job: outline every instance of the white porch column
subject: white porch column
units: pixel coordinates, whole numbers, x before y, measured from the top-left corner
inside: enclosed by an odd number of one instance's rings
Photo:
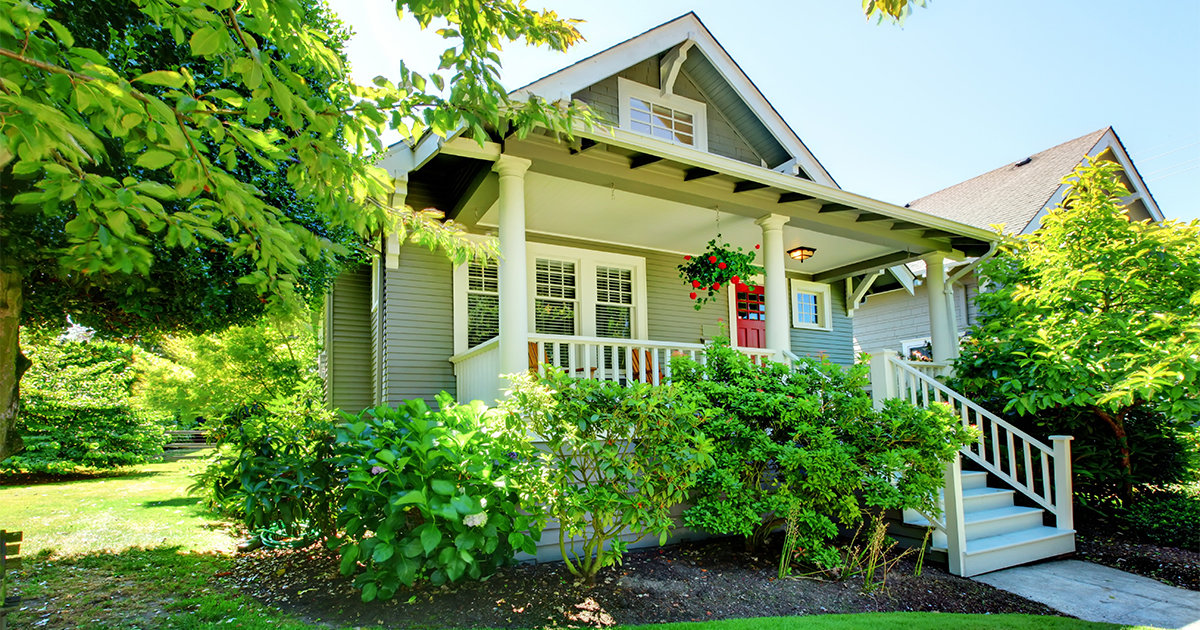
[[[952,282],[946,281],[944,289],[945,303],[945,307],[949,324],[950,336],[950,352],[949,361],[958,358],[959,354],[959,337],[957,323],[956,301],[954,289]]]
[[[790,334],[789,291],[786,277],[783,229],[789,218],[784,215],[770,214],[759,218],[756,222],[762,229],[763,261],[764,273],[766,347],[776,352],[775,361],[785,361],[784,351],[790,351]]]
[[[945,271],[943,255],[938,251],[925,257],[926,271],[925,287],[927,294],[930,318],[933,361],[938,362],[948,361],[952,357],[951,348],[954,344],[955,336],[952,331],[952,324],[948,318],[945,290]]]
[[[388,232],[385,240],[384,253],[385,269],[399,269],[400,242],[398,234],[395,230]],[[394,183],[394,192],[391,199],[391,206],[396,207],[405,206],[408,189],[408,175],[402,175],[395,178]]]
[[[492,169],[499,174],[499,209],[498,232],[500,251],[499,274],[499,349],[501,374],[519,373],[528,369],[528,353],[527,348],[529,329],[527,305],[527,275],[525,219],[525,174],[532,162],[523,158],[502,154]]]

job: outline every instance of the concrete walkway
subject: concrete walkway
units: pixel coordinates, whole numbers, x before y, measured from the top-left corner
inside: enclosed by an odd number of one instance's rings
[[[1200,592],[1171,587],[1155,580],[1096,564],[1075,560],[1061,560],[1001,570],[975,577],[976,580],[1045,604],[1067,614],[1090,621],[1174,629],[1200,630]]]

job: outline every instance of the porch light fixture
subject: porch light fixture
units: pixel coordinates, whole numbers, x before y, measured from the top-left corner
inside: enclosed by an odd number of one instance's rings
[[[792,249],[787,252],[791,258],[802,262],[813,256],[816,250],[815,248],[805,246],[801,246],[796,248]]]

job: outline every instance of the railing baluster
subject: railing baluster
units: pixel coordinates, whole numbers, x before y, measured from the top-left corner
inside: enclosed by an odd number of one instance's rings
[[[1000,453],[999,428],[997,424],[993,419],[990,422],[992,442],[992,452],[993,456],[992,463],[996,468],[998,470],[1000,470],[1001,464]]]
[[[1051,471],[1049,463],[1049,455],[1046,451],[1042,450],[1040,454],[1042,481],[1042,496],[1048,502],[1052,501],[1051,486]]]
[[[1009,475],[1015,483],[1018,478],[1018,472],[1016,467],[1017,463],[1014,441],[1014,434],[1010,431],[1006,431],[1006,439],[1008,455]]]
[[[1034,488],[1032,459],[1031,446],[1028,441],[1022,440],[1024,456],[1025,474],[1025,486],[1031,490]]]
[[[577,354],[580,346],[576,343],[568,343],[568,352],[567,356],[568,362],[568,374],[573,377],[578,377],[578,361]]]
[[[545,342],[539,341],[536,346],[537,356],[537,373],[543,377],[545,374],[545,360],[546,354],[545,350],[546,346]]]

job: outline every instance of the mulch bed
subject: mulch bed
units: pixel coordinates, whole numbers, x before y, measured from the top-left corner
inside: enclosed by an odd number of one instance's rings
[[[615,625],[792,615],[896,611],[931,611],[961,613],[1018,613],[1060,615],[1049,607],[977,582],[949,575],[941,566],[927,563],[921,576],[913,575],[915,555],[904,556],[888,576],[886,589],[864,595],[860,579],[830,582],[807,579],[775,579],[778,549],[756,554],[743,551],[740,540],[725,539],[630,552],[621,566],[604,570],[591,588],[576,583],[559,562],[509,567],[483,582],[467,582],[440,588],[427,586],[400,592],[392,601],[363,603],[349,580],[337,574],[337,558],[318,546],[300,550],[261,550],[239,555],[231,572],[221,578],[223,583],[302,618],[344,624],[377,624],[397,628],[605,627]]]
[[[1115,538],[1080,534],[1077,538],[1077,554],[1082,559],[1158,580],[1170,585],[1200,592],[1200,553],[1178,548],[1126,542]]]

